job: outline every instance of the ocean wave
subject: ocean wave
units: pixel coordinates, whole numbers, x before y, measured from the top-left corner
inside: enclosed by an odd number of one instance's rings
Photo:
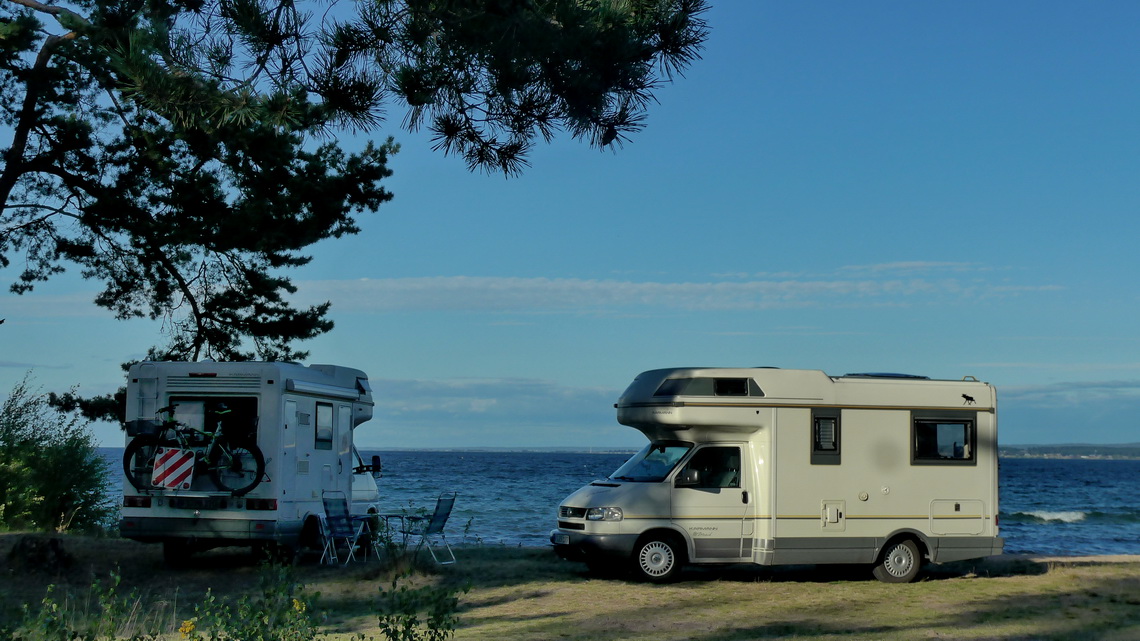
[[[1076,523],[1085,520],[1088,514],[1082,511],[1033,511],[1029,512],[1019,512],[1012,515],[1012,520],[1024,522],[1037,523],[1059,522],[1068,523]]]
[[[1038,524],[1057,523],[1074,524],[1078,523],[1099,524],[1129,524],[1140,523],[1140,511],[1132,510],[1120,512],[1090,511],[1053,511],[1040,510],[1036,511],[1018,512],[1002,515],[1002,519],[1009,523],[1021,523]]]

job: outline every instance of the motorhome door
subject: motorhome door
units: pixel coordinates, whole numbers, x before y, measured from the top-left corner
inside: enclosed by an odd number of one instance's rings
[[[747,518],[754,497],[748,486],[746,448],[739,444],[718,444],[699,447],[675,476],[672,492],[672,521],[688,533],[694,545],[694,562],[720,562],[741,560],[751,556],[751,533],[746,531]]]

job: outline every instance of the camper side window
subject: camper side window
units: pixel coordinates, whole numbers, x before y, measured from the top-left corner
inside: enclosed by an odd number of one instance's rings
[[[918,464],[957,463],[971,464],[975,461],[976,435],[973,420],[952,420],[917,418],[914,420],[913,437],[913,463]]]
[[[704,447],[696,453],[678,476],[679,479],[685,479],[678,485],[698,488],[739,488],[741,483],[741,456],[740,449],[736,447]]]
[[[839,414],[833,410],[814,410],[813,414],[812,429],[812,443],[811,464],[816,465],[837,465],[841,464],[840,451],[840,421]]]
[[[333,409],[332,404],[316,403],[316,414],[315,439],[314,448],[318,450],[331,450],[333,441]]]

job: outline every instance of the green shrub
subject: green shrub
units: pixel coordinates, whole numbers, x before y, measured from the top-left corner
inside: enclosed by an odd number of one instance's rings
[[[394,576],[389,590],[380,587],[379,612],[379,629],[388,641],[445,641],[452,636],[458,621],[458,594],[468,592],[469,586],[458,590],[445,586],[431,586],[412,587],[400,582],[410,577],[410,572]]]
[[[119,595],[120,578],[114,574],[107,589],[95,582],[87,599],[67,595],[58,600],[51,585],[38,608],[25,605],[20,623],[14,629],[0,629],[0,639],[16,641],[154,641],[174,639],[180,641],[312,641],[329,638],[318,626],[320,615],[314,605],[317,595],[310,595],[288,567],[269,565],[262,570],[258,591],[231,603],[208,592],[201,602],[194,605],[192,615],[149,608],[137,591],[124,596]],[[458,621],[459,593],[470,589],[432,586],[408,587],[409,574],[399,574],[393,579],[390,591],[381,587],[378,608],[380,633],[389,641],[445,641],[453,635]],[[374,637],[358,634],[352,637],[355,641],[373,641]]]
[[[93,610],[77,607],[74,600],[66,598],[60,603],[54,595],[54,586],[50,586],[37,610],[25,604],[21,624],[13,630],[0,630],[3,637],[15,641],[115,641],[122,639],[133,641],[158,641],[162,635],[154,631],[160,626],[154,621],[139,621],[141,599],[136,591],[121,597],[118,592],[121,577],[112,574],[110,587],[103,588],[98,581],[91,587],[96,602]]]
[[[266,566],[261,575],[259,593],[252,596],[242,596],[233,607],[215,598],[212,593],[208,593],[203,603],[196,605],[194,617],[182,621],[179,631],[181,638],[187,641],[311,641],[318,637],[318,629],[311,601],[301,585],[296,582],[289,568],[282,566]]]
[[[116,508],[107,490],[109,471],[98,451],[88,423],[75,414],[61,412],[49,406],[47,396],[31,390],[28,376],[12,390],[0,408],[0,526],[9,529],[68,530],[93,531],[105,526]]]

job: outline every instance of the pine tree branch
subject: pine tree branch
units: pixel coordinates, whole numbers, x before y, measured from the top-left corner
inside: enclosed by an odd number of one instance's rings
[[[57,46],[68,38],[54,35],[47,38],[37,55],[35,63],[29,73],[24,98],[17,120],[12,139],[12,143],[5,155],[5,167],[0,176],[0,203],[7,203],[18,180],[25,172],[24,155],[26,151],[30,132],[38,122],[36,107],[41,93],[45,87],[45,76],[48,64]],[[32,0],[10,0],[22,4],[26,3],[39,4]],[[49,9],[59,9],[42,5]]]

